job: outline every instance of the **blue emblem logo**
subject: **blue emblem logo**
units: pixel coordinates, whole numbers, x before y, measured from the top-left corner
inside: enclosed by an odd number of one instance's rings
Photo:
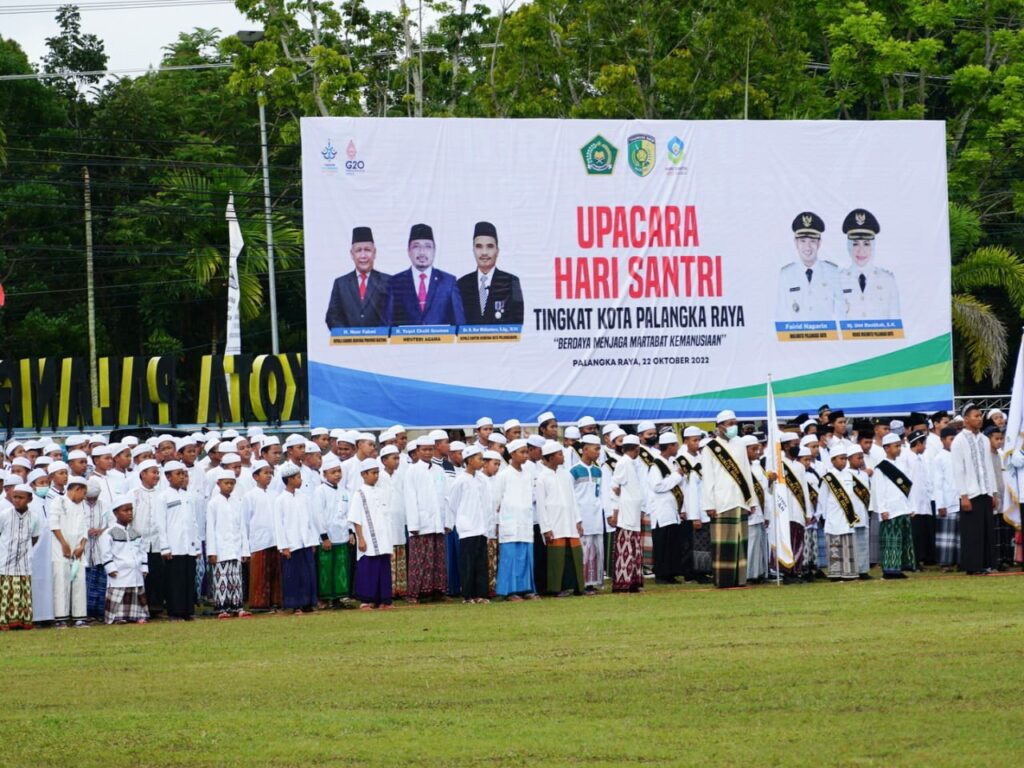
[[[322,157],[327,161],[331,161],[337,156],[338,152],[333,146],[330,139],[329,139],[325,147],[321,152]]]
[[[684,156],[685,144],[679,137],[675,136],[670,139],[667,145],[667,149],[670,162],[674,165],[679,165],[682,161]]]

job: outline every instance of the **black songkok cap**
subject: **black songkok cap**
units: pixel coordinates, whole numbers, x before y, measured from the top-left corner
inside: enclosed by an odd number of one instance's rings
[[[498,237],[495,226],[491,223],[486,221],[476,222],[474,229],[473,237],[474,241],[477,237],[484,236],[493,238],[497,244]]]
[[[429,225],[420,223],[413,225],[410,231],[409,240],[410,243],[415,240],[427,240],[434,241],[434,237],[432,229]]]
[[[352,245],[366,242],[373,243],[374,241],[372,231],[370,227],[361,226],[353,228],[352,237]]]

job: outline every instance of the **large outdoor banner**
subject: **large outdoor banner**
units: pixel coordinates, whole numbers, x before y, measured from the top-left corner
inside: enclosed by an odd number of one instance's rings
[[[302,120],[310,421],[330,425],[465,425],[482,415],[527,421],[550,409],[561,419],[705,419],[727,406],[742,416],[765,416],[765,381],[771,375],[779,415],[814,412],[823,402],[856,415],[947,408],[952,402],[950,275],[944,125],[939,122],[805,122],[408,119],[312,118]]]

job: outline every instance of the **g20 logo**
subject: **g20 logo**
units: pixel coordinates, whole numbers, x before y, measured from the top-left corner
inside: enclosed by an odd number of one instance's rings
[[[362,173],[365,169],[365,164],[363,160],[357,159],[357,152],[354,140],[349,140],[346,150],[347,161],[345,161],[344,166],[347,174]]]

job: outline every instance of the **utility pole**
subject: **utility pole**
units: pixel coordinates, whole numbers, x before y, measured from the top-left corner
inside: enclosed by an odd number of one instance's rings
[[[273,241],[272,210],[270,187],[267,134],[265,112],[265,94],[261,90],[258,94],[261,140],[262,164],[264,196],[264,210],[266,234],[268,269],[268,287],[270,295],[270,307],[272,354],[279,355],[279,348],[274,245]]]
[[[98,389],[98,374],[96,348],[95,314],[94,277],[91,194],[89,170],[87,166],[83,166],[85,242],[86,254],[87,304],[87,314],[89,345],[89,359],[91,402],[93,409],[99,408]]]

